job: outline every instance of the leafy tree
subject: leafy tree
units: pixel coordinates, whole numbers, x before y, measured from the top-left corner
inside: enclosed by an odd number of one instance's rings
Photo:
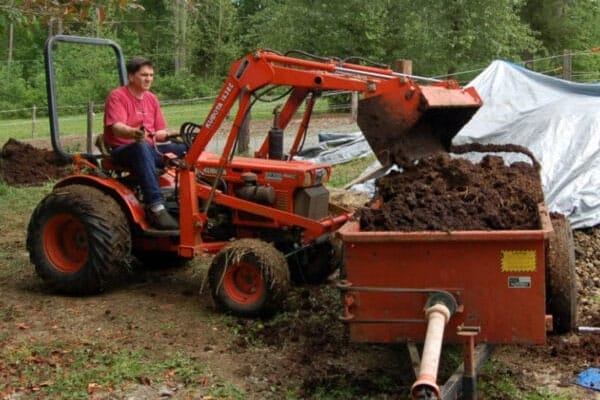
[[[564,47],[577,52],[585,51],[594,49],[593,53],[582,54],[581,56],[576,56],[573,60],[574,79],[585,81],[593,80],[597,81],[600,80],[600,51],[600,9],[600,4],[596,1],[582,1],[577,4],[569,8],[567,17],[570,23],[573,28]]]
[[[539,47],[539,43],[530,29],[519,17],[523,0],[451,0],[424,0],[419,7],[411,6],[410,1],[402,0],[403,6],[390,8],[386,52],[396,58],[406,58],[414,60],[415,70],[425,75],[444,75],[451,71],[462,71],[485,66],[494,59],[500,58],[519,61],[526,52],[535,52]]]
[[[387,12],[387,1],[377,0],[366,2],[359,0],[332,0],[325,2],[309,0],[265,0],[259,10],[248,16],[245,43],[252,43],[256,47],[274,49],[285,53],[290,50],[301,50],[324,56],[338,56],[344,58],[350,56],[365,56],[379,58],[385,54],[382,45],[385,27],[382,21]]]
[[[229,0],[202,0],[196,2],[198,35],[195,39],[197,44],[194,50],[194,61],[191,67],[192,72],[202,76],[217,83],[216,87],[220,85],[221,81],[228,71],[231,63],[242,55],[237,34],[237,12],[233,3]]]
[[[22,109],[25,107],[32,107],[33,92],[25,80],[21,77],[22,73],[20,64],[0,64],[0,108],[3,112],[2,117],[16,117],[25,115],[30,111]]]
[[[236,35],[239,39],[239,45],[243,53],[247,53],[251,51],[255,50],[255,43],[252,36],[250,33],[252,30],[251,17],[265,8],[264,0],[233,0],[232,2],[237,11]]]
[[[567,49],[579,55],[573,59],[573,70],[578,78],[583,81],[599,77],[597,72],[600,67],[600,53],[581,53],[600,46],[600,3],[596,0],[544,0],[529,0],[523,10],[523,17],[538,34],[546,50],[541,55],[557,56],[537,63],[536,69],[548,70],[550,69],[561,70],[563,51]]]
[[[573,70],[580,80],[597,78],[600,67],[600,52],[592,53],[588,49],[600,47],[600,0],[424,0],[420,2],[405,0],[328,0],[66,0],[9,0],[0,5],[0,94],[3,109],[29,108],[33,103],[42,108],[45,101],[43,49],[47,36],[58,33],[109,38],[120,44],[126,57],[142,54],[152,58],[157,65],[156,91],[164,98],[193,97],[210,94],[219,88],[232,62],[247,53],[258,48],[267,48],[285,52],[296,49],[317,55],[343,58],[358,56],[392,65],[396,59],[412,59],[416,75],[444,75],[451,71],[476,70],[472,75],[457,75],[463,83],[494,59],[520,60],[561,54],[565,48],[579,54],[573,58]],[[64,85],[59,93],[66,104],[85,103],[91,99],[96,102],[115,84],[114,56],[96,54],[94,50],[60,50],[58,77]],[[547,57],[545,61],[536,61],[536,70],[561,69],[562,59]]]
[[[565,15],[570,4],[575,4],[574,0],[528,0],[522,12],[524,19],[528,21],[532,29],[540,33],[540,38],[546,47],[551,51],[555,51],[561,47],[565,36],[570,34],[568,27],[568,23],[565,23]]]
[[[416,69],[424,74],[444,74],[450,69],[471,69],[475,66],[484,66],[496,58],[520,59],[525,52],[538,50],[539,44],[530,28],[519,18],[523,0],[425,0],[417,4],[408,0],[374,0],[367,2],[356,0],[331,0],[327,2],[318,2],[311,0],[264,0],[258,3],[251,1],[253,13],[248,16],[248,27],[244,43],[254,43],[259,47],[266,47],[284,51],[291,49],[300,49],[321,55],[334,55],[342,57],[358,55],[392,64],[395,59],[413,59]]]
[[[124,10],[140,9],[136,1],[105,0],[101,1],[54,1],[32,0],[12,0],[8,5],[0,6],[0,34],[3,38],[8,36],[9,24],[13,24],[14,34],[14,41],[9,44],[12,48],[13,58],[12,65],[5,68],[3,73],[13,81],[1,88],[1,93],[6,94],[4,104],[9,108],[31,107],[33,103],[40,107],[45,106],[46,101],[43,59],[44,46],[48,36],[58,32],[86,36],[92,36],[99,33],[106,21],[107,8],[112,16]],[[85,50],[83,55],[69,58],[70,68],[88,68],[92,76],[96,76],[98,68],[102,67],[103,59],[85,56]],[[81,82],[71,79],[65,80],[73,83],[74,89],[69,95],[70,100],[79,101],[92,85],[89,76],[79,77]],[[8,47],[0,46],[0,54],[6,55],[9,51]],[[94,66],[90,65],[90,60],[94,61]],[[20,79],[27,83],[23,86]]]

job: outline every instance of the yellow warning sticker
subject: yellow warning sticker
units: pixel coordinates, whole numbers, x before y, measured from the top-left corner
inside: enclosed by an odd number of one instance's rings
[[[511,250],[509,251],[502,251],[501,271],[504,272],[529,271],[531,272],[536,270],[536,252],[532,250]]]

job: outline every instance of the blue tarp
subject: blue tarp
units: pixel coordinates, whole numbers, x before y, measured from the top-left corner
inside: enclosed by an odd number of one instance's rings
[[[589,368],[579,374],[575,380],[575,383],[579,385],[596,391],[600,391],[600,369],[596,368]]]

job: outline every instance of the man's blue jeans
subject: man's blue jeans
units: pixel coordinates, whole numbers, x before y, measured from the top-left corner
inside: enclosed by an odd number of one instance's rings
[[[150,207],[162,203],[163,200],[156,174],[156,168],[164,168],[162,153],[173,153],[181,158],[187,150],[187,146],[183,144],[171,143],[158,144],[156,149],[148,143],[144,141],[119,146],[111,150],[111,158],[119,165],[126,167],[132,171],[139,181],[144,199],[144,203]]]

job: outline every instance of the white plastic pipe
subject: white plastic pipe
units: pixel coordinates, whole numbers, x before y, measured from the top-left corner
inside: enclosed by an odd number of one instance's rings
[[[419,370],[419,374],[417,380],[413,385],[411,391],[413,399],[422,398],[422,391],[426,391],[433,392],[439,399],[440,391],[436,382],[443,340],[445,326],[450,318],[451,313],[448,307],[440,302],[430,307],[425,311],[427,321],[427,330]]]

